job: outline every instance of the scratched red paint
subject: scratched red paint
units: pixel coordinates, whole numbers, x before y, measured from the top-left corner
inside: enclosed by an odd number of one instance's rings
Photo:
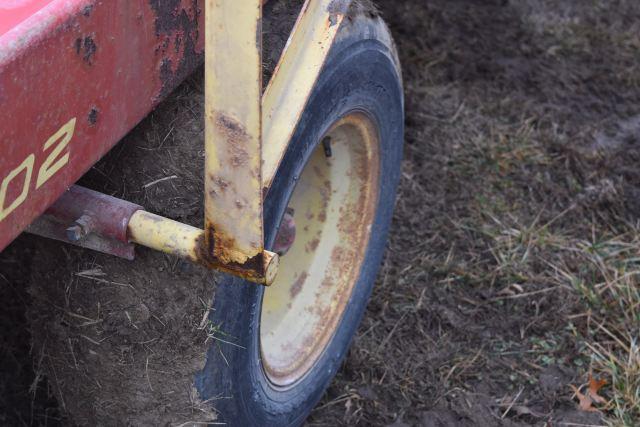
[[[0,3],[0,37],[7,32],[33,15],[54,0],[2,0]]]
[[[156,106],[203,59],[204,43],[204,0],[182,0],[174,10],[167,10],[171,2],[163,0],[52,0],[50,5],[40,10],[34,19],[29,19],[0,37],[0,181],[4,180],[29,157],[34,154],[33,173],[26,200],[0,221],[0,251],[8,244]],[[76,118],[75,132],[69,144],[69,162],[40,187],[36,188],[36,176],[51,150],[43,150],[44,143],[72,118]],[[6,190],[5,209],[21,194],[25,173],[23,172],[12,180]]]

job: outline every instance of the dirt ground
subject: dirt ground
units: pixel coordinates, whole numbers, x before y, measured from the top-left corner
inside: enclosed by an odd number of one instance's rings
[[[632,397],[640,394],[640,352],[634,342],[640,331],[639,253],[640,139],[640,4],[633,0],[411,0],[405,1],[379,0],[380,11],[394,32],[403,65],[406,92],[407,130],[403,177],[388,251],[369,309],[343,368],[308,421],[308,425],[445,426],[585,425],[640,424],[640,403]],[[33,274],[21,259],[31,258],[48,244],[23,236],[0,259],[0,300],[5,302],[0,319],[0,425],[63,425],[55,381],[41,377],[39,353],[22,325],[38,317],[26,310],[35,294],[26,292]],[[122,183],[141,173],[148,184],[161,176],[180,176],[133,193],[133,199],[176,219],[196,221],[203,216],[201,205],[185,203],[179,196],[200,188],[199,177],[185,178],[183,168],[149,171],[104,169],[105,162],[86,178],[88,184],[100,178],[112,195],[132,194]],[[196,75],[127,138],[134,151],[171,150],[188,140],[197,145],[203,136],[200,123],[187,117],[169,125],[157,122],[176,105],[189,109],[202,104],[192,94],[201,90]],[[589,374],[608,380],[600,392],[607,400],[580,409],[574,389],[588,382]],[[113,324],[123,341],[141,338],[133,326]],[[137,306],[132,313],[136,314],[148,321],[147,310]],[[127,151],[112,151],[112,165]],[[166,272],[188,268],[167,263]],[[94,271],[93,258],[80,271]]]
[[[593,252],[614,278],[619,271],[612,266],[637,256],[638,186],[638,151],[640,124],[640,4],[632,1],[526,0],[417,0],[378,2],[398,44],[405,77],[407,126],[404,172],[388,254],[365,319],[342,371],[309,421],[310,425],[476,426],[483,425],[603,425],[600,413],[580,411],[570,386],[585,383],[591,368],[596,376],[599,364],[588,344],[612,340],[593,331],[606,317],[627,344],[640,333],[638,309],[628,308],[639,302],[637,281],[628,282],[625,318],[615,300],[598,287],[604,267],[593,268]],[[638,401],[629,399],[626,408],[611,409],[607,414],[615,424],[639,425]],[[618,389],[638,393],[638,381],[615,380],[606,369],[599,372]],[[637,350],[629,353],[629,375],[637,375],[640,362]],[[603,253],[623,248],[625,259]],[[613,399],[612,387],[604,390]]]

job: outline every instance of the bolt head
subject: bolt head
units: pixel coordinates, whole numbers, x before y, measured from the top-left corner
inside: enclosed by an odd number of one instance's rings
[[[82,239],[85,235],[84,228],[79,225],[75,225],[66,229],[66,235],[68,240],[72,242],[76,242]]]

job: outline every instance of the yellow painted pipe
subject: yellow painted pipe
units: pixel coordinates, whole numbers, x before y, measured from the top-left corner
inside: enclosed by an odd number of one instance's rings
[[[271,285],[275,279],[278,270],[279,258],[277,254],[269,251],[265,251],[257,257],[253,264],[249,262],[244,264],[224,264],[212,256],[212,252],[206,242],[204,230],[141,210],[133,214],[128,225],[128,236],[130,241],[146,247],[193,261],[211,269],[222,271],[263,285]]]

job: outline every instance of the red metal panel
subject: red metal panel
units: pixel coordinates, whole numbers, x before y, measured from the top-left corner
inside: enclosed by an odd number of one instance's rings
[[[33,15],[38,11],[48,4],[52,2],[52,0],[2,0],[0,3],[0,37],[4,34]]]
[[[203,0],[53,0],[48,6],[0,37],[0,251],[49,206],[155,106],[167,94],[203,60],[204,43]]]

